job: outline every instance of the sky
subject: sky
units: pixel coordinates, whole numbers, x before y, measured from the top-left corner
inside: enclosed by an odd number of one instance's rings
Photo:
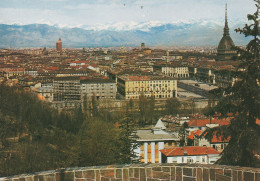
[[[252,0],[0,0],[0,23],[3,24],[42,24],[57,25],[61,27],[79,27],[104,26],[125,24],[126,25],[135,25],[146,22],[161,23],[187,22],[207,20],[224,22],[225,4],[226,2],[228,5],[228,20],[234,22],[242,20],[246,21],[247,14],[255,12],[255,2]]]

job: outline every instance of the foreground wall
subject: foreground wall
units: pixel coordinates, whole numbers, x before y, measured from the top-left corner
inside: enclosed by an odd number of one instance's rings
[[[63,169],[43,172],[39,172],[31,174],[26,174],[15,176],[10,177],[3,179],[6,181],[95,181],[126,181],[130,180],[135,181],[165,181],[169,180],[178,181],[244,181],[260,181],[260,168],[237,167],[214,165],[185,164],[137,164],[135,165],[121,165],[107,166],[95,167],[73,168]]]

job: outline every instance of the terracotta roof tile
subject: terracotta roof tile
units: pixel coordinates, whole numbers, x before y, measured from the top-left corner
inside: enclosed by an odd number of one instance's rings
[[[198,136],[203,133],[202,132],[201,130],[197,130],[195,131],[190,132],[190,136],[189,134],[188,138],[193,140],[194,139],[194,135],[198,135]]]
[[[217,132],[216,130],[213,134],[212,138],[210,142],[213,143],[225,143],[230,141],[231,137],[229,136],[228,138],[224,139],[223,140],[222,135],[218,135],[217,137]],[[207,132],[205,132],[203,136],[206,136]]]
[[[206,127],[206,125],[211,123],[212,124],[219,124],[221,126],[225,125],[229,125],[230,124],[230,120],[229,118],[227,119],[212,119],[210,122],[210,119],[191,119],[188,123],[189,127]]]
[[[164,154],[166,156],[174,156],[195,155],[201,155],[216,154],[220,154],[220,152],[211,147],[197,146],[189,146],[185,147],[174,147],[166,149],[164,149],[160,150],[162,154]]]

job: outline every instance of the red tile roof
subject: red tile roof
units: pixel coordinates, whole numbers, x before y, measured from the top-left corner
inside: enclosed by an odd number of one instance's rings
[[[210,142],[211,143],[226,143],[230,141],[231,137],[230,136],[225,139],[224,140],[221,134],[217,136],[217,132],[216,130],[213,134],[213,136]],[[207,134],[207,132],[205,132],[203,136],[205,137]]]
[[[211,138],[211,143],[220,143],[229,142],[231,137],[230,136],[227,138],[222,140],[222,136],[221,135],[217,136],[216,133],[216,131],[213,135],[212,140]]]
[[[82,63],[90,63],[90,61],[73,61],[69,63],[79,63],[77,64]]]
[[[189,127],[206,127],[206,124],[219,124],[221,126],[225,125],[229,125],[230,124],[230,120],[229,118],[227,119],[222,119],[224,120],[218,119],[212,119],[210,122],[210,119],[191,119],[188,123]]]
[[[198,136],[203,132],[201,130],[198,130],[190,132],[190,136],[189,134],[188,138],[193,140],[194,139],[194,135],[198,135]]]
[[[216,154],[220,154],[220,152],[211,147],[197,146],[189,146],[185,147],[174,147],[166,149],[164,149],[160,150],[162,154],[164,154],[166,156],[179,156],[190,155],[188,156],[195,155],[203,155]]]
[[[129,81],[147,81],[151,79],[147,76],[126,76],[125,79]]]
[[[59,67],[49,67],[46,69],[53,70],[59,70]]]

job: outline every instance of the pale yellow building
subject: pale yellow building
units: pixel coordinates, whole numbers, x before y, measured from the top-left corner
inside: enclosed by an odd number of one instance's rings
[[[162,73],[169,76],[179,78],[188,78],[189,76],[189,71],[188,67],[184,67],[182,66],[178,67],[170,66],[165,66],[167,67],[162,67]]]
[[[123,75],[118,77],[118,90],[124,97],[125,95],[125,99],[139,99],[139,96],[143,94],[146,97],[150,97],[154,96],[155,99],[167,99],[178,96],[177,95],[177,80],[169,77],[155,76],[145,76],[139,75],[135,76],[129,75]]]

